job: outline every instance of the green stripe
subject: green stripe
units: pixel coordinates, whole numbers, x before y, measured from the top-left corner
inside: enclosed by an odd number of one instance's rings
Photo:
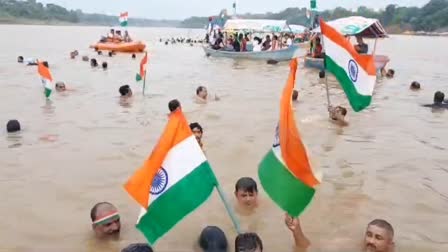
[[[146,213],[137,224],[137,228],[141,231],[149,242],[149,243],[153,244],[187,215],[193,211],[208,199],[217,183],[217,181],[208,162],[206,161],[189,174],[166,191],[149,206]]]
[[[52,89],[50,88],[45,87],[45,95],[47,98],[51,95],[52,91]]]
[[[315,193],[316,190],[306,185],[291,174],[289,170],[282,164],[271,149],[261,162],[258,170],[260,181],[264,189],[271,199],[282,209],[292,216],[296,217],[300,215],[310,203]]]
[[[350,78],[347,74],[344,68],[341,67],[337,64],[327,55],[325,59],[326,69],[333,73],[341,85],[354,111],[358,112],[370,105],[372,96],[368,96],[359,94]]]
[[[128,25],[128,21],[124,21],[119,24],[123,27],[124,27]]]
[[[137,73],[136,76],[136,81],[141,81],[142,80],[142,76],[141,75]]]

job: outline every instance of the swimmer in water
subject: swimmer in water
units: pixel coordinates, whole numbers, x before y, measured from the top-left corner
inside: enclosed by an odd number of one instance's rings
[[[177,99],[175,99],[171,100],[168,104],[168,107],[170,112],[173,112],[178,109],[181,108],[181,104],[180,103]]]
[[[242,177],[236,182],[235,187],[235,191],[234,193],[237,200],[237,204],[236,208],[237,212],[242,212],[250,214],[253,213],[258,206],[258,193],[257,184],[253,178],[247,177]]]
[[[14,120],[9,120],[7,123],[7,131],[8,133],[12,133],[17,132],[21,130],[21,128],[20,124],[18,120],[12,119]]]
[[[235,252],[263,252],[263,244],[261,238],[255,233],[241,233],[243,234],[238,234],[236,238],[235,239]]]
[[[203,86],[199,86],[196,90],[196,101],[200,103],[207,103],[208,99],[208,93],[207,88]],[[216,94],[214,100],[218,101],[219,99],[219,98]]]
[[[201,125],[199,123],[195,122],[189,125],[197,141],[201,148],[203,148],[202,138],[203,134],[203,129]]]
[[[56,91],[61,92],[67,91],[66,86],[64,82],[56,82],[55,87]]]
[[[448,109],[448,103],[444,103],[445,95],[443,92],[439,91],[438,91],[434,93],[433,103],[431,104],[422,105],[425,107],[429,107],[435,109],[440,109],[445,108],[443,109]]]
[[[119,88],[119,92],[122,98],[128,98],[132,96],[132,90],[131,90],[129,85],[124,85]]]
[[[225,234],[219,227],[213,226],[206,226],[202,231],[199,237],[198,241],[198,245],[202,252],[227,252],[228,250],[228,244],[227,239]]]
[[[362,245],[362,252],[393,252],[395,247],[394,238],[394,230],[391,224],[384,220],[380,219],[376,219],[371,221],[367,226]],[[292,233],[293,235],[296,247],[302,249],[306,249],[311,246],[311,242],[307,239],[302,230],[300,222],[298,218],[294,218],[287,214],[285,214],[285,224]],[[335,248],[335,245],[331,246]]]
[[[349,123],[345,120],[345,116],[347,115],[347,109],[341,106],[333,107],[334,106],[329,106],[328,108],[330,119],[334,122],[342,126],[347,126],[348,124]]]
[[[121,250],[121,252],[153,252],[153,249],[148,244],[144,243],[133,243],[135,244],[131,244]]]
[[[420,83],[416,81],[413,81],[410,86],[410,89],[414,91],[420,90]]]
[[[381,74],[384,78],[385,77],[389,79],[392,79],[394,77],[395,71],[392,69],[390,69],[386,71],[385,67],[384,69],[383,67],[381,70]]]
[[[117,208],[110,203],[106,202],[101,202],[96,204],[91,210],[90,214],[92,222],[92,228],[95,233],[96,237],[101,238],[114,237],[118,237],[120,232],[121,225],[120,220],[120,216],[118,212]]]

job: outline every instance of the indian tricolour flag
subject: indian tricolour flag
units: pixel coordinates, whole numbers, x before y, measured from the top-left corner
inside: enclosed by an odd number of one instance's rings
[[[182,111],[179,109],[171,113],[166,127],[158,143],[153,150],[150,156],[143,165],[128,181],[124,186],[127,191],[143,208],[137,223],[137,227],[152,245],[155,242],[181,220],[208,199],[217,183],[215,176],[195,137],[192,133]]]
[[[282,209],[290,215],[296,217],[300,215],[310,203],[315,195],[316,187],[320,182],[320,176],[312,170],[305,148],[302,142],[297,128],[295,122],[294,113],[292,109],[291,98],[294,86],[297,67],[297,62],[294,58],[289,65],[291,67],[288,79],[282,95],[280,107],[280,120],[277,126],[275,140],[271,149],[260,163],[258,172],[260,181],[265,191],[274,202]]]
[[[139,73],[136,74],[136,81],[141,81],[144,77],[145,79],[146,71],[146,66],[148,61],[147,52],[145,52],[145,56],[142,59],[140,63],[140,69]]]
[[[374,60],[374,56],[368,55],[358,54],[350,41],[337,31],[322,20],[320,25],[323,38],[323,43],[325,51],[325,57],[326,69],[335,75],[336,78],[341,85],[354,111],[358,112],[370,105],[376,80],[376,72]]]
[[[124,27],[128,25],[128,12],[123,12],[125,13],[121,13],[119,17],[120,26]]]
[[[52,92],[52,83],[53,79],[49,70],[44,64],[43,62],[39,61],[38,64],[38,72],[41,78],[42,83],[44,87],[44,92],[46,97],[48,98]]]

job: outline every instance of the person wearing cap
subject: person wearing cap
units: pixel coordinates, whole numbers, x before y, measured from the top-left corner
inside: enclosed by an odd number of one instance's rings
[[[20,124],[18,120],[12,119],[14,120],[9,120],[7,123],[7,131],[8,133],[12,133],[17,132],[21,130],[21,128]]]
[[[101,202],[96,204],[95,204],[91,210],[90,215],[92,223],[92,228],[98,238],[115,237],[119,236],[121,225],[120,216],[116,207],[108,202]]]

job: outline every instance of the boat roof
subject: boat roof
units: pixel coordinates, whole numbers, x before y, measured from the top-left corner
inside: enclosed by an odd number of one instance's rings
[[[344,35],[353,36],[360,36],[370,38],[381,38],[388,37],[387,33],[384,28],[381,24],[378,19],[367,18],[359,16],[352,16],[350,17],[342,18],[330,21],[326,23]],[[319,26],[318,28],[314,29],[313,32],[321,33]]]
[[[266,32],[282,32],[286,30],[290,31],[286,20],[279,20],[257,19],[228,19],[224,26],[224,30],[229,31],[237,31],[241,30],[245,31]]]
[[[299,34],[304,33],[307,28],[305,26],[299,25],[289,25],[290,30],[284,31],[287,32],[291,32],[297,34]]]

